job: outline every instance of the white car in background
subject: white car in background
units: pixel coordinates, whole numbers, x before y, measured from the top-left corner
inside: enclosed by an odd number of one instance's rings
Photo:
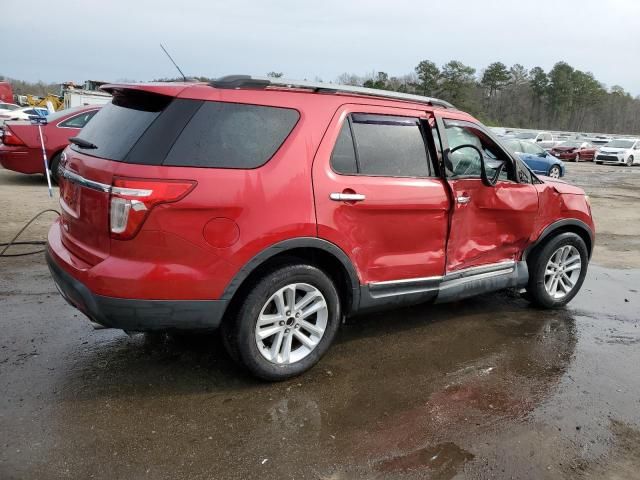
[[[614,139],[601,147],[596,151],[594,159],[597,164],[607,163],[610,164],[617,164],[631,166],[636,164],[640,164],[640,140],[636,139]]]
[[[518,140],[537,144],[537,145],[546,150],[549,150],[555,146],[558,142],[553,136],[550,132],[540,131],[530,131],[526,132],[521,132],[517,133],[512,137]]]
[[[18,109],[10,110],[0,110],[0,125],[4,125],[5,121],[20,120],[29,120],[33,116],[46,117],[49,112],[47,108],[39,107],[23,107]]]
[[[0,102],[0,113],[4,111],[12,111],[20,108],[20,106],[15,104],[9,103],[4,103]]]

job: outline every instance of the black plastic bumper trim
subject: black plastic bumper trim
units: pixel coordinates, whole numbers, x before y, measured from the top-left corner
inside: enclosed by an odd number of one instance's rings
[[[110,297],[94,294],[83,284],[61,268],[47,250],[46,260],[55,283],[58,289],[67,302],[85,314],[88,318],[102,326],[130,331],[210,330],[218,328],[220,324],[228,304],[228,300],[151,300],[129,299]]]

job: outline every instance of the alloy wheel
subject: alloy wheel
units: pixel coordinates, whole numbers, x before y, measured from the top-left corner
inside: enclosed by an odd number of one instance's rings
[[[321,291],[309,284],[303,283],[293,283],[281,288],[270,297],[262,308],[256,322],[255,331],[255,341],[262,356],[269,361],[276,364],[290,364],[298,362],[310,354],[319,344],[326,330],[329,314],[327,302]]]
[[[557,166],[552,166],[549,172],[549,176],[553,178],[560,178],[560,168]]]
[[[551,256],[545,268],[544,281],[546,291],[553,299],[562,299],[572,291],[578,281],[582,267],[582,261],[580,253],[573,245],[564,245],[556,250]]]

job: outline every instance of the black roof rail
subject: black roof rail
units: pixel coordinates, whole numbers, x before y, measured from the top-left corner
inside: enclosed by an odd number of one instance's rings
[[[446,101],[435,98],[411,94],[356,86],[317,82],[291,80],[279,78],[261,77],[254,77],[247,75],[229,75],[211,81],[209,85],[215,88],[226,89],[263,89],[269,87],[274,87],[308,89],[316,93],[341,93],[350,94],[420,103],[447,108],[456,109],[453,105]]]

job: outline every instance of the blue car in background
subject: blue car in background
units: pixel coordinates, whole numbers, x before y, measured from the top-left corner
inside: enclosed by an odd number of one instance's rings
[[[522,159],[534,173],[548,176],[554,178],[559,178],[565,176],[565,166],[563,162],[550,154],[542,148],[535,144],[527,141],[514,138],[506,138],[502,137],[502,142]]]

